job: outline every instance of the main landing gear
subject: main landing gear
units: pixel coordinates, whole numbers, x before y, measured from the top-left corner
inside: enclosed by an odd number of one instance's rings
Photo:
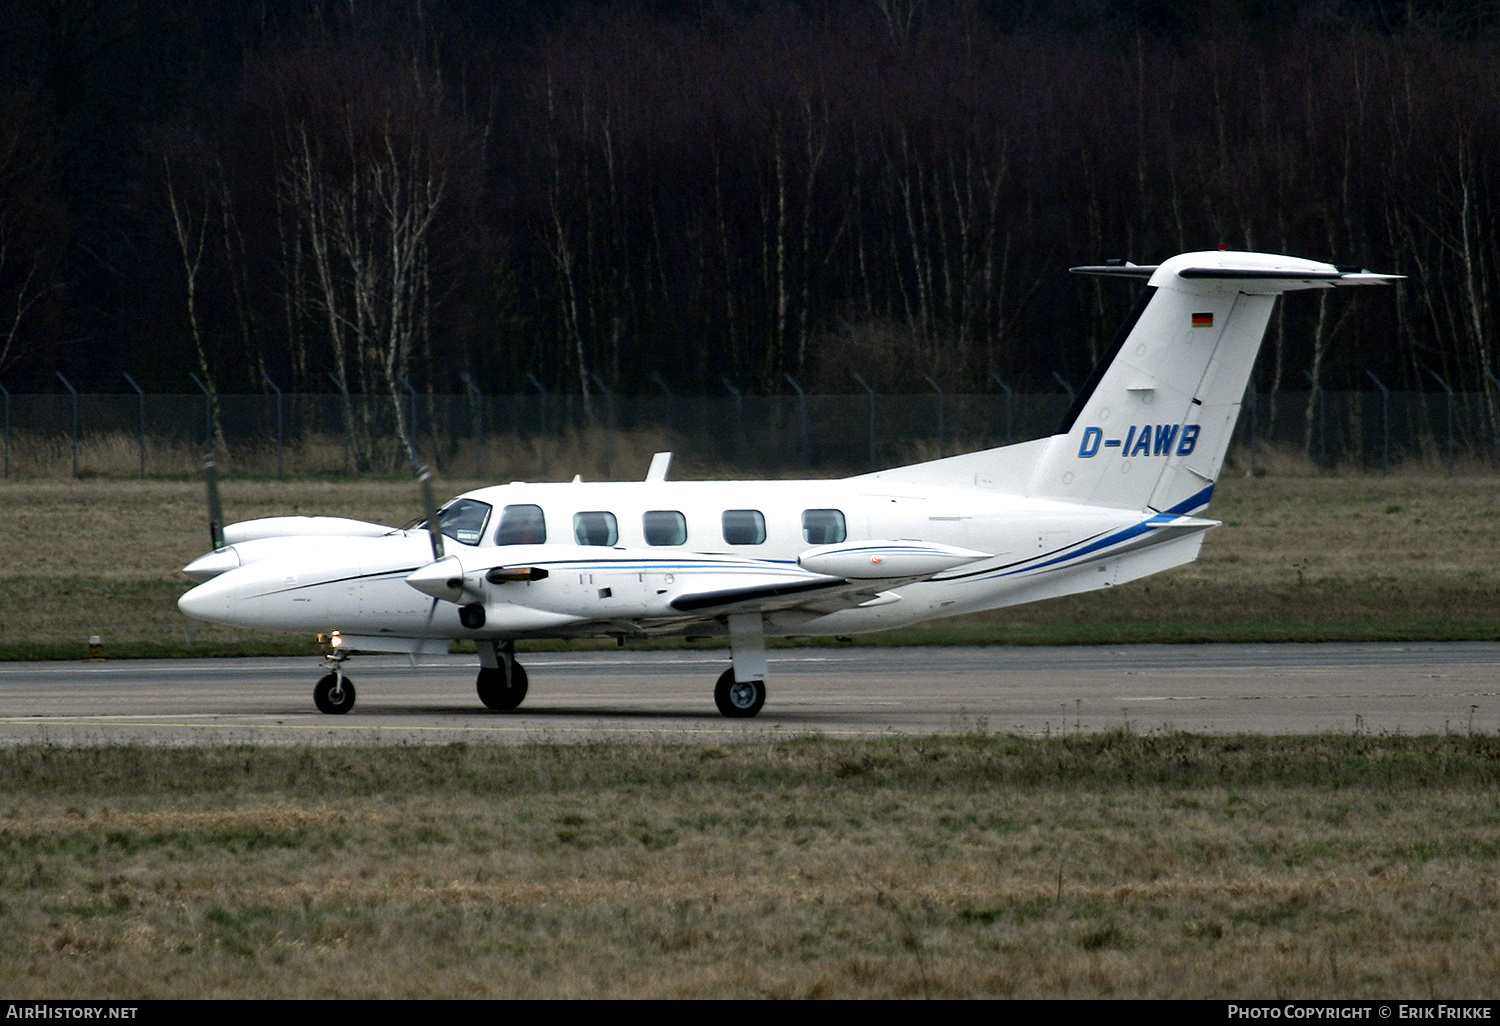
[[[759,613],[731,614],[727,619],[731,645],[733,665],[719,677],[714,690],[715,704],[722,715],[729,718],[750,718],[760,712],[765,703],[767,692],[765,680],[767,673],[763,622]]]
[[[514,642],[478,641],[477,646],[482,664],[476,682],[476,690],[481,701],[489,710],[509,712],[518,708],[526,696],[528,689],[528,677],[526,671],[514,658]]]
[[[755,716],[763,707],[767,692],[764,680],[737,681],[732,667],[719,676],[714,692],[715,704],[722,715],[731,718],[746,718]]]

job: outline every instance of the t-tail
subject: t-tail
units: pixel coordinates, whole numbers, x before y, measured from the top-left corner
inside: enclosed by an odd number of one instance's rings
[[[1393,277],[1303,259],[1258,253],[1213,251],[1179,255],[1156,267],[1121,265],[1073,268],[1075,273],[1149,277],[1147,294],[1068,417],[1060,434],[1051,437],[1031,479],[1028,493],[1096,505],[1189,514],[1205,507],[1226,455],[1252,369],[1278,295],[1292,290],[1390,282]]]
[[[1118,264],[1072,268],[1077,273],[1148,279],[1148,289],[1055,436],[877,474],[872,477],[989,488],[1096,506],[1186,514],[1204,509],[1220,472],[1256,357],[1278,295],[1291,290],[1388,283],[1401,278],[1292,257],[1248,252],[1209,251],[1179,255],[1157,266]]]

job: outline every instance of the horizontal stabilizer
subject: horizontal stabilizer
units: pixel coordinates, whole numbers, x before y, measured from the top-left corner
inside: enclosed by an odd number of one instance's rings
[[[1159,265],[1138,265],[1128,262],[1120,261],[1101,265],[1088,265],[1069,268],[1071,273],[1083,275],[1125,278],[1149,279]]]
[[[1313,264],[1309,261],[1282,259],[1287,266],[1266,266],[1259,260],[1260,266],[1236,265],[1234,258],[1243,254],[1223,252],[1219,262],[1206,262],[1193,266],[1175,266],[1169,269],[1172,274],[1186,280],[1277,283],[1278,288],[1284,290],[1330,286],[1387,284],[1403,279],[1401,275],[1379,274],[1360,268]],[[1139,265],[1122,261],[1098,265],[1077,266],[1069,269],[1074,274],[1122,278],[1152,279],[1162,265]],[[1222,254],[1194,254],[1192,255],[1216,257]],[[1259,258],[1262,254],[1247,254]]]

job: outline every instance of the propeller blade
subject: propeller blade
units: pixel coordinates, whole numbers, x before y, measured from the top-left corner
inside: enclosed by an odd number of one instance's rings
[[[424,466],[419,473],[426,518],[426,524],[431,542],[434,560],[444,559],[445,548],[431,485],[431,474]]]
[[[216,472],[216,463],[211,453],[205,459],[204,465],[209,519],[209,530],[213,549],[217,551],[226,547],[224,532],[224,519]]]

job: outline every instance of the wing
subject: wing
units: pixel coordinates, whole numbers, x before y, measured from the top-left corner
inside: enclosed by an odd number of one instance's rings
[[[470,566],[452,553],[409,574],[407,584],[433,598],[457,604],[482,603],[489,628],[528,633],[586,634],[601,624],[616,632],[670,633],[692,624],[733,614],[803,609],[821,614],[880,601],[889,590],[990,556],[985,553],[928,543],[870,541],[814,547],[804,552],[795,564],[708,553],[661,552],[609,547],[542,545],[513,547],[505,564]]]
[[[775,579],[677,595],[670,604],[675,611],[717,615],[744,612],[768,612],[799,608],[826,613],[875,601],[895,587],[918,581],[991,556],[986,553],[933,543],[889,541],[864,541],[812,547],[798,557],[798,569],[811,576],[804,580]]]

